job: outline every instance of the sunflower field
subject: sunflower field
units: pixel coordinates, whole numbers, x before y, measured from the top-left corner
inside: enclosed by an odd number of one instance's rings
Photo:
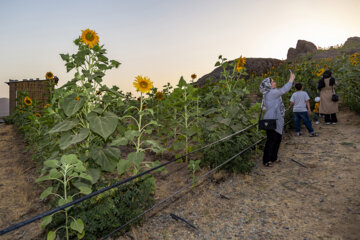
[[[250,92],[256,90],[263,79],[270,76],[281,86],[288,81],[288,68],[292,69],[296,76],[296,82],[301,82],[312,99],[317,95],[317,81],[325,69],[331,69],[338,83],[337,88],[345,104],[360,113],[359,98],[360,94],[359,81],[359,58],[357,54],[330,59],[311,61],[305,60],[299,63],[290,65],[285,63],[262,76],[251,76],[245,80],[246,72],[246,58],[242,57],[231,63],[220,55],[215,65],[223,69],[220,82],[210,82],[202,87],[195,86],[196,74],[191,75],[191,81],[181,77],[176,86],[166,85],[160,90],[149,77],[140,75],[135,77],[133,84],[140,95],[137,99],[129,93],[123,93],[117,86],[109,87],[103,84],[103,78],[107,71],[119,67],[120,63],[107,57],[107,50],[100,44],[99,37],[95,31],[87,29],[73,42],[79,50],[73,54],[60,54],[68,72],[74,71],[74,78],[52,92],[50,101],[43,107],[23,93],[18,96],[17,109],[12,117],[17,129],[23,133],[33,159],[43,168],[37,181],[44,189],[40,199],[47,199],[51,207],[61,206],[80,197],[161,164],[155,157],[165,153],[178,157],[232,134],[257,122],[261,104],[248,101]],[[47,239],[55,239],[58,235],[62,239],[97,239],[112,231],[154,204],[155,178],[150,174],[131,183],[101,194],[76,206],[43,218],[41,225],[47,232]],[[248,146],[256,142],[265,135],[254,127],[244,133],[205,150],[194,156],[186,155],[183,161],[189,164],[189,168],[194,178],[200,167],[215,167]],[[234,172],[249,172],[254,165],[250,152],[236,158],[231,164],[225,165],[224,169]],[[283,97],[284,104],[288,105],[290,94]],[[55,78],[52,72],[47,72],[45,76],[49,79]]]

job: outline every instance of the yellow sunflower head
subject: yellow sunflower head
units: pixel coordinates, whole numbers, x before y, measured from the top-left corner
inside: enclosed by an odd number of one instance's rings
[[[163,100],[164,96],[164,93],[162,92],[156,92],[155,95],[155,99],[159,101]]]
[[[54,76],[52,72],[47,72],[45,76],[46,78],[46,79],[50,80],[54,78]]]
[[[52,105],[49,104],[46,104],[45,106],[44,104],[44,108],[46,108]]]
[[[80,100],[79,96],[76,96],[76,101],[79,101]]]
[[[238,72],[243,68],[246,62],[246,58],[241,56],[240,57],[237,62],[236,69]]]
[[[42,115],[39,113],[35,113],[36,116],[39,117]]]
[[[318,76],[320,76],[324,73],[325,69],[323,68],[322,68],[318,70],[316,74]]]
[[[85,29],[87,30],[82,30],[82,34],[81,39],[83,43],[87,45],[91,48],[92,48],[98,44],[99,42],[99,37],[96,33],[96,32],[89,29]]]
[[[147,93],[148,92],[153,88],[153,84],[148,77],[143,77],[139,75],[140,76],[135,77],[135,82],[134,80],[133,84],[137,91],[139,91],[143,93]]]
[[[197,77],[197,75],[196,74],[192,74],[191,77],[192,79],[196,79]]]
[[[32,104],[32,102],[31,97],[30,99],[27,95],[24,99],[24,103],[28,106],[31,106]]]

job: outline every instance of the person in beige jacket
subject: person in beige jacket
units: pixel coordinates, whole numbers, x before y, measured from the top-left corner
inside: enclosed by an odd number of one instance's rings
[[[338,103],[333,101],[332,100],[332,96],[335,92],[334,87],[336,85],[335,80],[332,76],[332,72],[330,70],[326,70],[323,74],[322,78],[319,80],[318,85],[318,89],[320,92],[320,99],[319,113],[325,116],[325,124],[337,124],[337,119],[336,114],[338,111]]]

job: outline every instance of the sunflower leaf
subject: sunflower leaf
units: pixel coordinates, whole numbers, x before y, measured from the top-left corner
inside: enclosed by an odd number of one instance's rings
[[[95,161],[98,165],[100,165],[102,170],[110,172],[114,171],[115,168],[117,163],[120,158],[120,150],[114,147],[102,148],[98,147],[100,148],[93,148],[91,151],[91,156]]]
[[[102,116],[101,116],[94,112],[90,112],[87,117],[87,118],[89,122],[91,131],[92,131],[100,135],[105,140],[115,131],[118,123],[118,118],[114,113],[110,112],[104,112]]]
[[[69,54],[60,54],[61,57],[64,61],[69,62],[70,61],[70,57]]]
[[[73,121],[69,120],[65,120],[57,124],[51,129],[47,132],[50,134],[55,133],[62,132],[70,130],[78,124],[78,122],[77,120]]]
[[[77,95],[76,92],[65,97],[61,104],[60,104],[66,115],[67,116],[69,117],[73,115],[79,111],[81,109],[85,102],[85,97]]]
[[[114,68],[118,68],[119,67],[121,63],[115,60],[110,60],[111,66],[116,67]]]

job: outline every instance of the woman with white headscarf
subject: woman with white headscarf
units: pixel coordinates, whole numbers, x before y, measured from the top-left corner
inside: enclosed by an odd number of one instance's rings
[[[259,88],[260,91],[263,95],[264,105],[266,109],[266,112],[263,119],[276,119],[276,130],[266,130],[267,138],[264,150],[263,160],[263,164],[269,167],[273,166],[273,162],[277,162],[281,161],[277,159],[278,150],[282,139],[284,124],[285,108],[281,96],[290,90],[295,79],[295,75],[291,71],[290,75],[289,82],[285,84],[282,88],[276,88],[276,82],[269,77],[263,80]]]

